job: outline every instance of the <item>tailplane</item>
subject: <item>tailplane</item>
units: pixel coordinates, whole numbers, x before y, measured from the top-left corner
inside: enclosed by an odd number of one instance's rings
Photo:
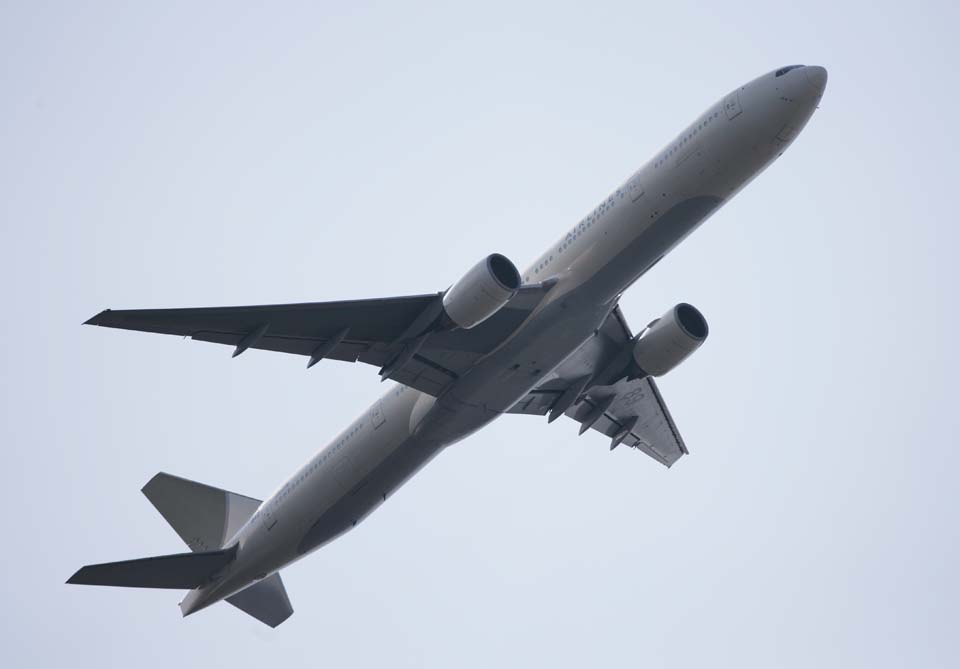
[[[271,627],[276,627],[294,613],[279,573],[274,574],[252,585],[238,593],[226,599],[229,603]]]
[[[76,572],[66,583],[73,584],[130,587],[177,589],[195,589],[207,583],[220,571],[235,558],[237,549],[234,545],[231,549],[177,554],[85,566]]]
[[[77,571],[67,582],[77,584],[191,590],[180,604],[184,616],[215,602],[204,589],[237,556],[238,544],[232,539],[262,504],[260,500],[160,472],[141,489],[144,494],[193,552],[86,566]],[[279,574],[275,573],[227,598],[227,602],[271,627],[275,627],[291,616],[293,610]]]

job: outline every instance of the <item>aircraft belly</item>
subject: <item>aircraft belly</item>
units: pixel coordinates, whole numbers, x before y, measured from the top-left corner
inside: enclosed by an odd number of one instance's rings
[[[383,460],[356,482],[353,488],[312,522],[298,541],[296,551],[301,556],[320,547],[354,527],[385,501],[387,497],[442,450],[443,444],[409,436]]]
[[[264,503],[260,519],[253,519],[242,541],[244,555],[257,563],[259,570],[267,573],[298,557],[297,548],[309,528],[362,486],[372,471],[376,470],[388,457],[410,438],[410,415],[423,393],[397,384],[380,398],[359,418],[312,458],[273,496]]]
[[[583,344],[603,322],[613,305],[593,304],[576,304],[575,296],[568,296],[549,305],[508,342],[483,360],[460,379],[437,403],[458,412],[471,411],[479,416],[487,414],[487,422],[510,408]]]

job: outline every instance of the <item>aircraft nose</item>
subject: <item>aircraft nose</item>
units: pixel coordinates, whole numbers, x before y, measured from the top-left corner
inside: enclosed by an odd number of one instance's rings
[[[804,74],[809,85],[814,91],[817,96],[821,96],[825,89],[828,78],[827,70],[821,66],[808,66],[804,68]]]

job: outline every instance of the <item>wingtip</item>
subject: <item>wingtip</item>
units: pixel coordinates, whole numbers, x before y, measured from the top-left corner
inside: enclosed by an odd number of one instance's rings
[[[278,620],[265,623],[271,628],[275,629],[281,624],[287,620],[293,615],[294,611],[291,607],[283,618]]]
[[[170,475],[163,472],[156,472],[141,488],[141,492],[145,495],[149,496],[147,490],[156,485],[159,481],[169,477]]]
[[[99,325],[103,322],[103,317],[111,311],[110,309],[105,309],[83,322],[83,325]]]
[[[85,584],[81,579],[81,575],[84,571],[86,567],[82,567],[75,572],[72,576],[65,581],[65,584]]]

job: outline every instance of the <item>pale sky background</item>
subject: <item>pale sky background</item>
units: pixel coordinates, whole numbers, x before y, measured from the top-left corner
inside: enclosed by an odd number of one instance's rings
[[[5,509],[0,658],[2,666],[357,666],[942,667],[960,664],[957,357],[957,160],[958,10],[953,2],[671,2],[652,3],[82,3],[4,2],[0,8],[0,243],[4,322],[0,494]],[[183,621],[177,592],[67,586],[63,581],[83,564],[186,550],[138,489],[160,470],[261,498],[384,391],[373,368],[327,361],[306,373],[303,358],[253,351],[233,361],[227,347],[79,325],[102,308],[205,306],[360,298],[440,291],[487,252],[503,252],[523,267],[711,103],[750,78],[790,63],[823,64],[831,77],[821,108],[789,152],[624,296],[622,308],[635,329],[680,300],[698,305],[712,326],[708,344],[660,385],[692,453],[671,470],[593,433],[579,438],[573,422],[508,416],[444,453],[356,530],[283,572],[296,614],[275,631],[223,603]]]

